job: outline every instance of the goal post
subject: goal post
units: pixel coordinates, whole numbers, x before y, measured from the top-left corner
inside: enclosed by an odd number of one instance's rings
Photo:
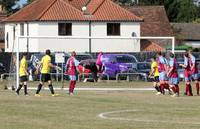
[[[20,51],[19,44],[20,46],[20,39],[28,39],[26,40],[35,39],[57,39],[55,40],[64,39],[105,39],[114,40],[118,39],[127,40],[125,39],[130,40],[140,40],[144,39],[155,40],[171,40],[172,46],[171,46],[173,54],[175,51],[175,37],[151,37],[147,36],[143,37],[125,37],[115,36],[117,37],[113,36],[110,37],[106,36],[97,37],[89,36],[83,36],[85,37],[79,36],[18,36],[16,42],[16,48],[15,46],[16,50],[16,87],[20,86],[19,85],[19,63],[20,59],[19,55]]]

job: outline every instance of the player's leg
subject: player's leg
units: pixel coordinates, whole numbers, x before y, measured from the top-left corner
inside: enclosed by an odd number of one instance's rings
[[[26,95],[28,95],[27,88],[27,81],[25,81],[24,83],[23,81],[24,89],[24,95],[28,96]]]
[[[161,92],[164,96],[165,93],[164,89],[165,87],[165,73],[163,72],[162,71],[159,75],[160,86]]]
[[[179,95],[179,85],[178,87],[179,82],[178,78],[171,78],[171,81],[170,81],[172,85],[172,89],[174,93],[175,94],[171,97],[178,97]]]
[[[69,95],[73,95],[74,94],[74,90],[76,83],[76,76],[74,75],[70,75],[70,80],[69,91]]]
[[[52,95],[55,95],[54,89],[52,83],[52,81],[50,80],[48,80],[48,86],[50,91]]]
[[[196,91],[197,95],[199,95],[199,87],[198,74],[193,74],[192,77],[195,81]]]
[[[185,86],[186,95],[191,96],[193,96],[192,92],[191,81],[191,77],[185,77],[185,81],[186,87]]]
[[[39,84],[38,85],[35,96],[40,96],[39,93],[41,91],[42,87],[43,86],[45,81],[46,81],[46,77],[45,74],[41,74],[41,80]]]
[[[161,94],[161,90],[159,86],[159,76],[154,77],[154,78],[153,82],[154,81],[153,84],[153,85],[157,92],[156,95],[160,95]]]
[[[16,94],[19,95],[19,92],[23,86],[23,83],[21,81],[16,91]]]
[[[23,82],[26,80],[24,80],[24,76],[21,76],[20,78],[20,82],[18,87],[16,91],[16,94],[19,95],[19,92],[23,86]]]

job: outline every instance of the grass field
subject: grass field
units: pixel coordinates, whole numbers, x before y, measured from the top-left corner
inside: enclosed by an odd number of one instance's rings
[[[189,97],[181,96],[177,98],[173,98],[168,95],[162,96],[156,96],[154,91],[131,91],[121,92],[111,91],[107,92],[83,91],[78,91],[75,96],[68,96],[66,91],[57,91],[61,95],[57,97],[51,97],[49,91],[41,91],[42,97],[33,97],[35,91],[30,91],[31,96],[26,97],[22,95],[16,96],[13,91],[1,90],[0,99],[0,129],[200,129],[200,97],[195,96]],[[139,82],[132,82],[130,83],[126,82],[116,83],[112,82],[108,83],[102,82],[97,84],[89,83],[78,83],[78,87],[150,87],[151,83]],[[99,117],[100,113],[106,113],[103,115],[104,119]],[[1,87],[3,87],[4,83],[0,83]],[[54,84],[58,86],[60,84]],[[32,85],[37,85],[33,83]]]

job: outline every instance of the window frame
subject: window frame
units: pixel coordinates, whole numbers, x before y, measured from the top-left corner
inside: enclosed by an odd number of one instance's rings
[[[107,36],[121,36],[121,23],[107,23]],[[109,27],[113,27],[109,29]],[[110,30],[110,29],[112,29]],[[116,27],[116,28],[115,28]],[[111,32],[112,31],[112,32]]]
[[[58,23],[58,36],[72,36],[72,23],[68,23],[68,22],[60,22],[60,23]],[[63,30],[62,31],[60,27],[66,27],[64,29],[62,28]],[[67,27],[70,27],[70,28],[67,28]],[[62,32],[63,31],[63,32]]]

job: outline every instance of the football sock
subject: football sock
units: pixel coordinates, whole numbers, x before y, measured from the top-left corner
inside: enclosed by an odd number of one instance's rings
[[[157,86],[155,86],[156,91],[159,92],[160,92],[159,87]]]
[[[192,88],[190,84],[188,85],[189,89],[189,96],[193,96],[192,92]]]
[[[15,91],[19,93],[20,89],[21,91],[22,85],[20,84],[17,90]]]
[[[73,92],[72,91],[73,81],[70,81],[69,86],[69,93]]]
[[[54,94],[55,93],[53,88],[52,84],[49,85],[49,89],[51,92],[51,94]]]
[[[187,83],[185,86],[185,92],[187,96],[189,93],[189,87]]]
[[[40,94],[39,93],[42,87],[42,84],[39,84],[37,89],[36,94]]]
[[[174,86],[172,86],[172,90],[175,94],[176,92],[176,87]]]
[[[24,85],[24,93],[25,95],[28,94],[27,91],[27,85]]]
[[[199,83],[196,83],[196,87],[197,95],[199,95]]]
[[[179,96],[179,86],[177,85],[175,85],[177,95],[178,94]]]
[[[161,93],[164,94],[165,94],[164,87],[166,86],[164,84],[160,84],[161,89]]]

